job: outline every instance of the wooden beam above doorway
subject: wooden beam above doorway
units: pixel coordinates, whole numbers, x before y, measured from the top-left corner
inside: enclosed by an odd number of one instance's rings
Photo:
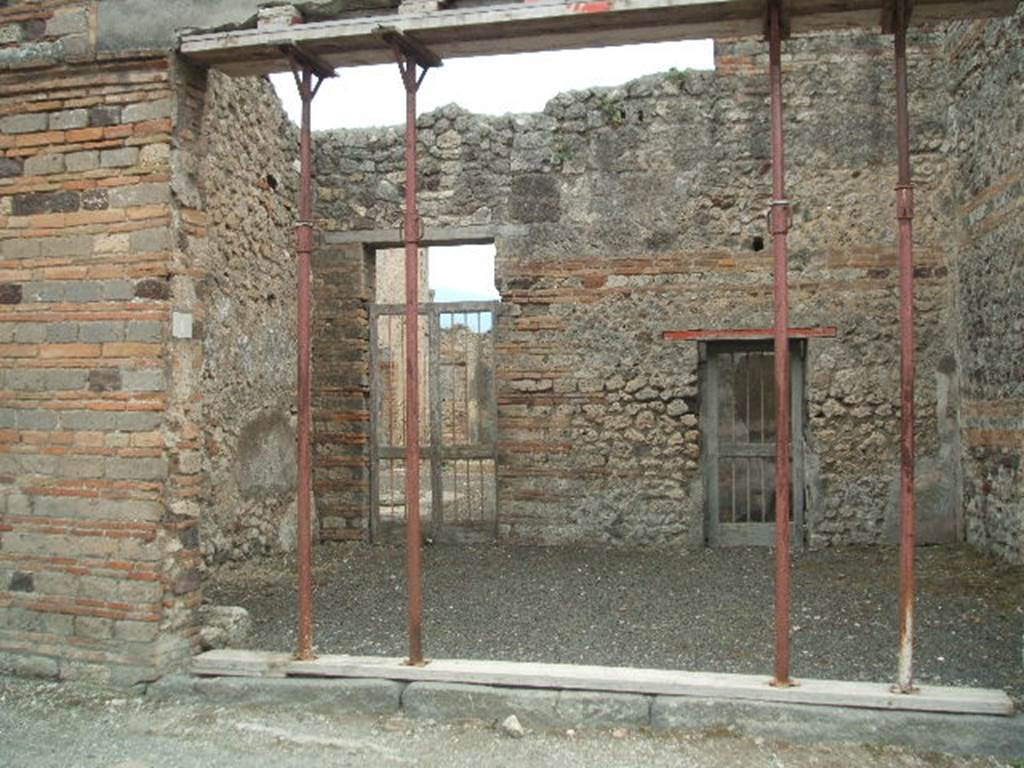
[[[392,62],[393,54],[384,36],[399,33],[445,58],[451,58],[715,37],[762,36],[764,29],[764,0],[603,0],[599,2],[568,2],[564,0],[544,1],[445,7],[441,9],[372,15],[279,27],[184,35],[179,51],[191,60],[236,75],[252,75],[286,71],[290,68],[287,50],[299,47],[323,63],[336,68]],[[861,28],[881,30],[886,0],[788,0],[786,8],[793,34]],[[913,22],[917,24],[1008,15],[1015,10],[1018,0],[975,0],[969,3],[946,0],[915,0]]]

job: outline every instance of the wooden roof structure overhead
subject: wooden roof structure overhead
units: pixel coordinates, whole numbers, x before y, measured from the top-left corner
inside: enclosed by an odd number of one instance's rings
[[[765,0],[529,0],[517,3],[452,5],[434,10],[399,11],[289,26],[183,35],[179,51],[192,60],[234,75],[266,74],[290,69],[289,52],[302,51],[311,59],[334,68],[391,62],[394,56],[383,36],[398,32],[444,58],[718,37],[763,35],[765,19]],[[894,0],[786,0],[785,9],[789,31],[794,34],[860,28],[879,30],[889,28]],[[958,19],[1010,15],[1018,0],[914,0],[913,23],[922,24]]]

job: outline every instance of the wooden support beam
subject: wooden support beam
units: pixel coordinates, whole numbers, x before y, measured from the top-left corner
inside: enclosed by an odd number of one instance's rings
[[[672,331],[666,331],[662,333],[663,340],[670,341],[745,340],[769,340],[773,338],[773,332],[771,328],[746,329],[740,328],[731,329],[703,329]],[[789,328],[789,338],[794,339],[825,338],[832,338],[837,336],[837,329],[833,327],[809,327],[805,328]]]
[[[237,76],[287,71],[290,65],[281,46],[298,46],[330,68],[391,62],[394,53],[380,36],[385,31],[400,33],[440,58],[501,54],[727,36],[760,36],[763,32],[765,0],[617,0],[606,5],[546,0],[534,3],[507,3],[360,17],[271,28],[185,35],[179,51],[193,60]],[[878,30],[885,0],[794,0],[786,3],[793,34],[860,28]],[[1013,14],[1017,0],[975,0],[969,3],[946,0],[916,0],[914,21],[920,24],[964,18],[980,18]]]

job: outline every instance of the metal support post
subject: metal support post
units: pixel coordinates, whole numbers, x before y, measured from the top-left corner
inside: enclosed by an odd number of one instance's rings
[[[768,25],[771,108],[771,136],[773,197],[769,219],[774,261],[774,370],[776,397],[775,521],[775,643],[774,686],[790,686],[790,530],[791,486],[790,434],[790,384],[787,238],[791,220],[790,205],[785,195],[785,170],[783,124],[783,102],[781,61],[782,15],[781,0],[770,0]]]
[[[403,235],[405,250],[405,348],[406,396],[405,475],[409,664],[421,666],[424,662],[422,647],[422,544],[420,510],[419,373],[419,249],[421,230],[417,199],[417,150],[416,95],[429,67],[441,65],[440,59],[400,34],[389,32],[383,37],[393,48],[406,93],[405,160],[405,175],[406,181]]]
[[[296,658],[300,660],[314,659],[313,642],[312,518],[311,513],[312,487],[311,454],[311,257],[313,246],[311,104],[323,80],[334,75],[297,52],[292,52],[292,67],[302,103],[300,138],[300,189],[298,219],[296,223],[298,344],[297,383],[298,417],[297,442],[297,506],[298,618]]]
[[[896,0],[894,23],[898,168],[897,199],[899,280],[900,372],[901,433],[900,492],[901,533],[900,546],[900,602],[898,668],[897,691],[910,694],[914,691],[912,662],[915,589],[914,559],[916,538],[914,471],[915,467],[914,402],[915,384],[913,238],[914,201],[910,153],[906,34],[911,4],[905,0]]]

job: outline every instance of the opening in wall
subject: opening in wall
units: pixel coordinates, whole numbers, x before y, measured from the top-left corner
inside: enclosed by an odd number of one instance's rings
[[[711,546],[771,546],[774,540],[775,520],[775,454],[776,428],[775,417],[774,352],[770,341],[724,341],[706,344],[702,386],[703,461],[706,493],[705,538]],[[794,542],[803,542],[803,484],[804,362],[803,344],[794,341],[790,348],[792,477],[791,520]]]
[[[419,285],[421,298],[418,338],[421,466],[421,513],[426,535],[433,539],[486,540],[494,537],[497,506],[495,477],[496,409],[494,366],[494,318],[498,304],[494,280],[494,244],[437,246],[421,251]],[[404,251],[380,249],[375,256],[377,278],[374,303],[371,307],[371,468],[371,537],[378,542],[402,535],[406,512],[405,485],[406,397],[404,291]]]

